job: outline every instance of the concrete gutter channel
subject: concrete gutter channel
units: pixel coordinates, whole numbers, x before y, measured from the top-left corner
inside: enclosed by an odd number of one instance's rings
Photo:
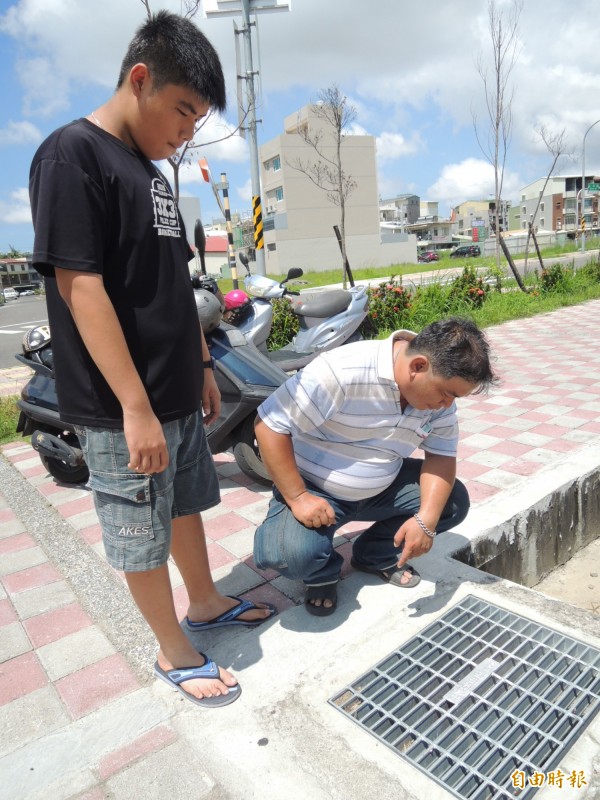
[[[326,701],[469,594],[481,598],[600,650],[600,623],[596,615],[552,599],[520,584],[535,584],[541,573],[598,535],[599,511],[600,453],[591,446],[523,484],[523,489],[511,495],[512,516],[506,520],[506,499],[476,506],[461,527],[439,538],[432,553],[419,560],[422,584],[406,593],[354,572],[341,583],[338,611],[333,619],[310,618],[301,606],[288,610],[258,632],[212,631],[197,644],[238,675],[244,691],[242,700],[217,712],[202,712],[151,678],[148,667],[153,657],[152,639],[122,585],[102,567],[95,554],[85,553],[65,522],[52,519],[45,501],[10,465],[0,460],[1,482],[11,504],[55,562],[59,562],[82,603],[121,653],[127,656],[147,686],[129,714],[142,714],[149,729],[166,719],[180,735],[177,763],[157,759],[153,797],[162,796],[241,800],[324,799],[447,798],[453,795],[349,720]],[[575,771],[583,773],[588,784],[574,791],[566,784],[559,796],[591,799],[600,797],[600,718],[598,714],[557,766],[567,775]],[[108,797],[131,797],[139,780],[147,786],[148,776],[137,774],[135,765],[120,776]],[[301,586],[281,578],[277,587],[295,600],[301,598]],[[42,760],[60,758],[60,737],[57,733],[53,750],[38,754]],[[557,798],[557,788],[543,787],[535,798]],[[74,795],[60,791],[53,796],[70,797]]]

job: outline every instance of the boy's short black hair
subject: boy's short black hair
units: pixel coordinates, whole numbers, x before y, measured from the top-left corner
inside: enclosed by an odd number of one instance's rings
[[[216,110],[224,112],[226,105],[225,83],[221,63],[216,50],[197,26],[188,19],[165,11],[160,11],[140,26],[130,43],[122,63],[117,84],[118,90],[133,66],[138,63],[144,63],[148,68],[156,90],[169,84],[187,87]]]
[[[418,333],[416,337],[409,342],[406,353],[412,355],[425,355],[429,360],[433,373],[445,379],[460,378],[478,387],[474,393],[482,392],[499,381],[492,368],[489,343],[483,333],[472,320],[455,317],[451,317],[446,319],[429,324]]]

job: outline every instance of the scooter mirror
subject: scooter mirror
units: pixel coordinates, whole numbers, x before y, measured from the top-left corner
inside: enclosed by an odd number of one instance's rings
[[[239,259],[243,266],[247,269],[248,269],[249,263],[248,259],[245,253],[240,251],[239,255]]]
[[[200,219],[197,219],[195,223],[194,236],[194,241],[198,255],[199,255],[201,268],[200,271],[202,275],[206,275],[205,261],[206,237],[203,226]]]
[[[295,279],[300,277],[304,274],[302,269],[297,267],[295,268],[289,268],[287,276],[287,280],[290,280]]]

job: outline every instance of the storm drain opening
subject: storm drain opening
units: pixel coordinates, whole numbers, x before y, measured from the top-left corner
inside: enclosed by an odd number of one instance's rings
[[[528,800],[540,787],[540,774],[549,780],[553,770],[600,709],[600,650],[469,594],[441,617],[329,699],[329,703],[400,756],[457,797],[478,800]]]

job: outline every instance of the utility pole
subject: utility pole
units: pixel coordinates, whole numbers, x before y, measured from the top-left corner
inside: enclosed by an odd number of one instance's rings
[[[256,274],[266,275],[260,179],[260,167],[257,134],[255,78],[258,74],[253,65],[252,38],[251,28],[256,26],[256,22],[250,22],[250,15],[265,11],[289,10],[289,3],[282,0],[204,0],[204,9],[207,17],[218,15],[242,15],[242,28],[238,29],[234,20],[234,36],[242,35],[244,43],[244,69],[242,74],[238,74],[238,81],[245,81],[246,117],[244,127],[248,132],[252,197],[252,209],[254,229],[254,241],[256,265]]]
[[[266,275],[262,213],[262,208],[256,113],[256,94],[254,82],[255,77],[258,73],[254,71],[253,62],[250,11],[250,0],[241,0],[243,28],[235,34],[242,33],[244,44],[244,73],[242,77],[246,83],[246,91],[247,125],[249,146],[252,196],[252,210],[254,226],[254,240],[256,267],[256,273],[260,275]]]
[[[582,154],[582,166],[581,209],[581,252],[585,252],[586,247],[585,240],[585,218],[584,214],[585,198],[585,189],[586,191],[585,182],[585,149],[587,136],[592,129],[596,125],[600,123],[600,119],[598,119],[588,127],[583,137]]]

